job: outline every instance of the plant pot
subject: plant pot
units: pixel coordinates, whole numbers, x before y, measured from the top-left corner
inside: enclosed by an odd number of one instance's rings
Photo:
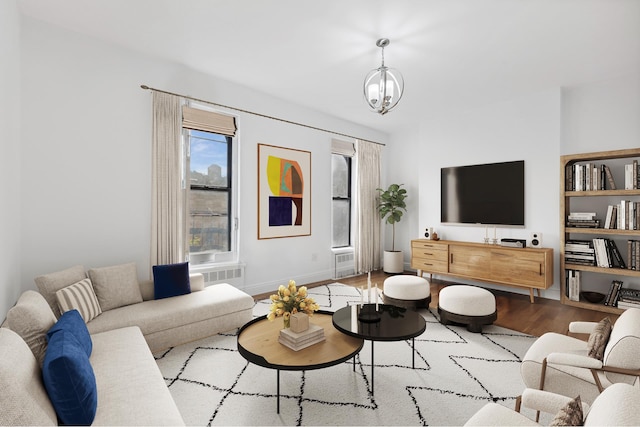
[[[403,251],[384,251],[383,265],[383,269],[385,273],[394,274],[403,273],[404,270],[403,265]]]

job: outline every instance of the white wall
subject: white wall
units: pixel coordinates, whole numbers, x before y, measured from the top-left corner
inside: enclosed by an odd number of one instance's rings
[[[0,63],[0,255],[0,324],[7,310],[15,303],[21,290],[20,279],[21,242],[20,229],[21,222],[20,211],[20,190],[19,186],[20,166],[20,16],[15,0],[0,1]]]
[[[631,148],[637,148],[640,144],[640,69],[634,73],[616,78],[577,86],[567,87],[563,91],[562,118],[563,116],[561,154],[569,154]]]
[[[23,142],[22,188],[23,246],[21,261],[24,286],[33,287],[34,276],[80,264],[87,268],[136,261],[140,278],[149,278],[150,241],[151,93],[140,89],[141,84],[366,138],[386,142],[386,135],[316,112],[273,99],[245,88],[169,63],[25,18],[23,22],[22,66]],[[241,261],[246,264],[246,290],[251,293],[270,291],[291,278],[304,283],[331,278],[330,225],[330,134],[263,118],[231,112],[239,115],[240,186],[240,239]],[[257,241],[257,143],[263,143],[312,151],[312,236]]]
[[[404,138],[402,153],[405,160],[418,163],[411,168],[390,168],[390,179],[394,180],[394,172],[402,179],[409,179],[407,169],[411,169],[418,182],[418,214],[411,217],[403,230],[409,234],[405,242],[405,262],[409,261],[410,239],[422,237],[426,227],[433,227],[442,239],[477,242],[482,242],[485,235],[485,228],[478,226],[444,225],[440,223],[440,169],[444,167],[518,160],[525,160],[525,228],[513,228],[501,227],[497,228],[497,238],[520,238],[529,240],[530,233],[534,231],[542,233],[544,246],[554,248],[557,268],[558,240],[558,215],[559,209],[558,184],[560,145],[561,102],[559,90],[548,90],[508,102],[493,104],[477,109],[426,120],[421,124],[418,138]],[[544,296],[558,299],[559,288],[557,283]],[[395,142],[398,136],[392,135]]]

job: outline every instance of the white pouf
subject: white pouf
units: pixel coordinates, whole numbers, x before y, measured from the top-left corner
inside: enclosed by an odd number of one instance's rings
[[[408,275],[396,275],[387,278],[384,282],[383,289],[383,301],[387,304],[410,308],[423,307],[428,307],[431,300],[430,281],[418,276]]]
[[[440,290],[438,302],[438,310],[443,324],[457,323],[466,324],[469,331],[474,332],[481,332],[483,324],[492,324],[497,318],[496,303],[494,295],[489,291],[481,287],[466,285],[450,285]]]

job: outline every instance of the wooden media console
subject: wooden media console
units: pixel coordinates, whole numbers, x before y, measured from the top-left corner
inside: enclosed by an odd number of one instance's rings
[[[553,285],[553,248],[515,248],[479,243],[439,240],[416,239],[412,240],[411,267],[417,270],[417,274],[421,277],[424,273],[445,275],[514,287],[529,289],[530,301],[534,302],[534,288],[540,294],[540,289],[547,289]]]

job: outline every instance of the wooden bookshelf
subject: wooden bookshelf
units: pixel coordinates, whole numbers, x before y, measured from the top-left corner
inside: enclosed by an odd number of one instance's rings
[[[604,224],[606,212],[602,212],[602,206],[609,204],[616,198],[622,198],[636,202],[640,201],[640,189],[624,189],[624,171],[616,170],[611,172],[620,179],[615,179],[616,189],[572,191],[567,189],[567,167],[577,164],[594,163],[601,164],[616,163],[610,167],[620,168],[625,160],[640,160],[640,148],[585,153],[561,156],[560,169],[560,267],[561,302],[566,305],[617,314],[624,310],[603,304],[594,304],[584,300],[574,301],[567,296],[566,270],[581,271],[583,275],[597,275],[602,278],[602,283],[597,291],[607,295],[612,280],[619,276],[640,278],[640,271],[636,270],[617,268],[607,268],[588,265],[572,264],[565,261],[565,245],[568,240],[588,240],[601,237],[613,239],[640,240],[640,230],[626,229],[604,229]],[[601,223],[599,228],[567,227],[567,218],[572,209],[572,202],[583,210],[587,210],[601,214]],[[623,253],[623,260],[627,262],[626,247]],[[605,185],[609,187],[608,179]],[[620,245],[616,244],[620,250]]]

